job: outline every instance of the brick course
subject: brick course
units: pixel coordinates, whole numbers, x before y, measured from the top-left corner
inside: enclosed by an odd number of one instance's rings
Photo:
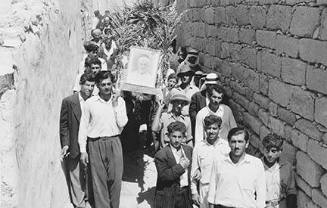
[[[201,52],[201,64],[206,71],[216,70],[227,93],[231,97],[230,104],[234,115],[239,125],[246,126],[251,133],[251,152],[255,154],[264,151],[259,141],[270,132],[274,132],[285,137],[281,159],[296,164],[296,171],[299,189],[298,196],[299,208],[321,208],[325,206],[327,187],[326,183],[327,161],[326,149],[327,139],[327,22],[327,0],[246,0],[222,0],[218,1],[208,0],[193,1],[187,0],[183,2],[178,0],[176,4],[183,4],[183,8],[191,6],[191,11],[183,20],[186,24],[182,24],[178,39],[181,45],[187,43]]]

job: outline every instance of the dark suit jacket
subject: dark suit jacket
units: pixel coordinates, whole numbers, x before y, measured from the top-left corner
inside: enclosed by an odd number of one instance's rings
[[[79,95],[80,94],[76,93],[63,99],[61,107],[60,118],[60,137],[61,145],[62,147],[66,145],[70,148],[67,150],[71,153],[68,155],[72,158],[76,158],[79,155],[80,151],[78,141],[78,134],[81,115],[81,108],[79,100]]]
[[[195,128],[196,116],[199,111],[204,107],[206,106],[206,91],[204,90],[197,92],[196,93],[192,95],[190,104],[189,109],[189,117],[190,115],[192,129],[193,137],[194,139]]]
[[[181,165],[177,163],[172,152],[170,145],[168,145],[156,153],[155,158],[155,163],[158,174],[155,195],[155,207],[174,208],[175,199],[176,193],[180,187],[179,181],[181,176],[185,171]],[[185,153],[186,157],[190,160],[190,165],[192,162],[192,148],[183,144],[182,147]],[[188,168],[188,173],[189,187],[190,189],[190,180],[191,164]],[[189,189],[189,196],[191,200],[191,192]]]

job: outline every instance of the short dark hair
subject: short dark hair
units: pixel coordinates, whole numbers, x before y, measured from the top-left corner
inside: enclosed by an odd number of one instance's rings
[[[214,114],[210,115],[209,115],[204,118],[204,127],[206,128],[213,124],[216,124],[217,123],[219,127],[219,129],[222,123],[222,119],[216,115],[212,115]]]
[[[95,76],[95,80],[96,84],[99,84],[102,80],[110,78],[110,79],[113,84],[115,80],[114,75],[111,75],[113,74],[109,71],[99,71]]]
[[[93,58],[97,58],[98,57],[92,54],[88,54],[86,58],[85,59],[84,63],[84,67],[91,67],[91,62]]]
[[[234,127],[236,128],[232,128],[229,132],[227,137],[228,139],[228,141],[230,141],[232,137],[240,134],[244,134],[244,138],[246,142],[249,141],[249,134],[247,130],[245,128],[241,127]]]
[[[182,133],[184,136],[186,132],[186,127],[184,123],[179,121],[175,121],[175,122],[170,123],[167,128],[168,135],[176,131],[178,131]]]
[[[283,142],[283,138],[280,136],[274,133],[270,133],[264,137],[262,141],[263,146],[268,150],[272,149],[270,148],[275,148],[279,150],[282,149]]]
[[[93,82],[95,82],[95,77],[93,73],[83,73],[81,77],[80,78],[79,84],[81,85],[85,84],[86,81]]]
[[[213,95],[213,91],[215,91],[222,94],[223,96],[225,95],[225,91],[223,87],[219,85],[211,85],[213,86],[209,88],[208,91],[209,96],[212,96]]]
[[[175,73],[171,73],[168,77],[167,80],[174,79],[178,80],[177,79],[177,75]]]
[[[93,57],[91,56],[89,61],[90,67],[93,63],[95,65],[99,65],[101,67],[102,66],[101,62],[99,58],[94,56]]]
[[[88,54],[89,53],[92,52],[97,53],[99,48],[100,47],[93,42],[91,41],[86,41],[84,44],[84,48]]]

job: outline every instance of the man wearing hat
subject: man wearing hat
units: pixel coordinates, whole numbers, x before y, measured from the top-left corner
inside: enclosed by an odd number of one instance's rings
[[[218,85],[218,75],[215,73],[210,73],[206,75],[205,80],[203,87],[201,91],[195,93],[191,98],[190,106],[189,109],[189,113],[192,125],[192,131],[194,135],[195,127],[195,122],[197,113],[204,107],[208,105],[209,103],[209,97],[208,93],[212,87],[212,86],[217,85]],[[226,104],[226,102],[222,101],[223,104]]]
[[[179,69],[177,75],[180,80],[180,83],[178,87],[173,89],[172,92],[173,93],[177,93],[177,92],[185,94],[188,99],[190,100],[193,94],[194,94],[199,91],[199,88],[191,84],[192,78],[194,74],[194,72],[190,67],[189,65],[185,64],[181,63],[183,64],[180,64]],[[182,113],[184,115],[189,115],[189,105],[188,105],[183,108]]]
[[[164,104],[159,106],[153,122],[152,125],[152,131],[157,132],[161,132],[160,145],[161,147],[165,147],[169,142],[170,141],[167,134],[167,127],[170,123],[175,121],[179,121],[185,124],[186,128],[186,138],[184,142],[182,143],[185,143],[190,146],[193,146],[192,138],[193,139],[192,135],[191,122],[189,117],[184,115],[182,115],[182,109],[185,105],[189,104],[189,100],[184,94],[180,93],[172,94],[170,101],[172,107],[171,111],[167,112],[163,112]]]

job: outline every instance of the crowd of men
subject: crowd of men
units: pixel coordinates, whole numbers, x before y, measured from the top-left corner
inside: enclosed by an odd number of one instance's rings
[[[293,168],[291,164],[279,160],[284,139],[274,134],[267,135],[262,141],[265,151],[263,158],[258,158],[246,153],[249,142],[249,134],[246,129],[237,125],[223,87],[219,85],[219,76],[215,73],[204,74],[198,62],[198,52],[190,48],[180,48],[176,55],[177,67],[171,67],[165,75],[165,84],[160,95],[153,95],[119,91],[116,86],[117,76],[112,70],[113,65],[117,64],[117,52],[119,48],[107,32],[109,17],[96,11],[94,28],[91,33],[92,39],[84,43],[85,53],[77,73],[72,95],[63,99],[60,114],[60,128],[61,154],[64,161],[69,191],[73,206],[77,208],[91,207],[100,208],[118,208],[119,204],[123,171],[123,152],[141,148],[151,148],[155,153],[155,163],[158,175],[153,207],[162,208],[214,207],[219,208],[296,208],[296,194]]]

